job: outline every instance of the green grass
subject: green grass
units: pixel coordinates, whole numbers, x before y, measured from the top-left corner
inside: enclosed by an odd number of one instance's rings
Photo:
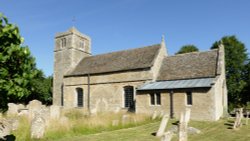
[[[121,129],[134,127],[143,125],[149,123],[153,121],[159,121],[159,119],[153,120],[148,115],[136,114],[126,114],[130,117],[127,122],[123,124],[121,118],[122,120],[123,113],[116,113],[118,114],[110,113],[99,113],[98,115],[88,116],[85,115],[78,111],[75,110],[71,111],[66,112],[64,115],[68,118],[62,121],[58,120],[51,120],[50,123],[48,127],[46,127],[45,136],[42,140],[41,138],[40,141],[55,140],[56,140],[64,138],[72,138],[76,136],[86,135],[117,130]],[[24,141],[31,141],[35,140],[30,138],[30,121],[26,118],[25,117],[21,117],[19,127],[16,131],[13,132],[13,135],[15,135],[17,140]],[[119,120],[119,123],[113,127],[112,122],[115,120]]]
[[[188,126],[191,126],[201,130],[200,134],[193,135],[189,135],[188,138],[189,141],[250,141],[250,124],[248,125],[244,125],[238,130],[229,129],[232,127],[233,121],[224,119],[225,120],[221,120],[214,122],[205,122],[191,121]],[[151,134],[156,132],[160,123],[160,121],[147,124],[132,128],[116,130],[114,131],[109,131],[95,134],[78,136],[74,137],[67,138],[56,140],[59,141],[80,141],[84,140],[89,141],[158,141],[161,139],[159,138],[154,136]],[[174,125],[171,124],[175,122],[177,122],[173,120],[172,119],[168,125],[167,129]],[[172,141],[176,141],[178,140],[176,135],[175,134]]]
[[[160,119],[152,120],[151,121],[150,117],[143,115],[135,115],[131,114],[130,116],[137,120],[137,122],[131,121],[125,125],[120,122],[117,126],[112,126],[112,121],[115,119],[121,119],[123,114],[100,114],[97,116],[93,116],[89,117],[78,113],[74,111],[72,112],[65,114],[69,119],[69,122],[65,122],[61,123],[58,121],[52,121],[52,123],[47,129],[45,134],[45,138],[39,141],[80,141],[84,140],[89,141],[158,141],[161,139],[153,135],[151,135],[157,131],[160,123]],[[193,141],[250,141],[250,125],[243,125],[240,129],[236,130],[230,129],[233,124],[233,119],[222,119],[216,122],[200,121],[191,121],[188,126],[194,127],[202,131],[200,134],[192,135],[188,135],[188,141]],[[29,126],[30,128],[29,122],[26,118],[22,117],[20,120],[19,129],[13,132],[16,137],[16,141],[35,141],[30,139]],[[176,121],[177,120],[170,120],[167,129],[171,128]],[[177,141],[178,139],[175,134],[172,141]],[[245,123],[244,119],[242,123]]]

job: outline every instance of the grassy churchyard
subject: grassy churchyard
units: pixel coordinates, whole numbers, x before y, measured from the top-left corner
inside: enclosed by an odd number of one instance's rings
[[[57,121],[53,121],[46,129],[44,138],[38,141],[102,141],[159,141],[162,139],[153,135],[158,130],[160,123],[160,119],[153,120],[149,117],[144,115],[139,115],[129,114],[130,119],[127,119],[126,123],[122,123],[123,114],[105,114],[91,117],[87,117],[79,113],[74,111],[75,112],[66,113],[65,116],[70,120]],[[188,135],[188,141],[250,141],[250,124],[245,125],[245,119],[242,120],[243,125],[237,130],[232,129],[234,121],[233,117],[226,119],[222,119],[218,121],[214,122],[196,121],[190,121],[188,125],[189,127],[193,127],[200,130],[202,132],[199,134],[194,134]],[[21,118],[20,124],[18,129],[12,133],[15,135],[17,141],[22,140],[28,141],[32,141],[30,137],[29,121],[25,118]],[[171,119],[168,123],[166,130],[169,130],[172,126],[176,126],[176,120]],[[178,139],[175,133],[171,141],[177,141]],[[114,123],[115,119],[119,119],[119,122]]]
[[[189,141],[244,141],[249,141],[250,139],[250,125],[244,125],[240,128],[236,130],[231,129],[234,120],[230,119],[229,120],[225,119],[224,119],[214,122],[205,122],[191,121],[189,125],[198,129],[201,130],[201,134],[197,134],[189,135],[188,138]],[[158,129],[160,122],[161,121],[150,123],[147,124],[132,128],[103,132],[95,134],[86,135],[68,138],[60,139],[56,141],[69,141],[67,140],[76,141],[80,141],[84,140],[89,141],[120,141],[118,140],[125,141],[160,141],[160,138],[153,136],[152,133],[155,133]],[[169,122],[168,125],[167,129],[168,129],[177,121],[173,120],[170,120],[170,124]],[[177,141],[178,139],[176,135],[175,134],[172,140],[173,141]],[[243,122],[244,124],[244,119]]]

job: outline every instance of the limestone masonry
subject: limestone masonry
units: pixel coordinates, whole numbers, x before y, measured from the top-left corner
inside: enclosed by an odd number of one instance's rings
[[[219,48],[205,52],[195,52],[171,56],[168,56],[164,38],[161,43],[144,47],[92,56],[91,53],[91,38],[77,31],[74,27],[65,32],[56,34],[55,40],[54,59],[53,105],[61,106],[66,109],[71,108],[77,108],[82,111],[92,113],[110,111],[114,112],[125,111],[129,111],[137,113],[154,114],[162,115],[166,114],[172,117],[179,118],[180,112],[188,106],[191,110],[191,119],[196,120],[217,120],[225,114],[227,110],[227,91],[225,75],[224,47],[222,43]]]

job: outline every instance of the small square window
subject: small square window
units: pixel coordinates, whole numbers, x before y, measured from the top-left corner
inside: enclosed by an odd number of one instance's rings
[[[153,105],[161,105],[161,93],[150,93],[150,104]]]

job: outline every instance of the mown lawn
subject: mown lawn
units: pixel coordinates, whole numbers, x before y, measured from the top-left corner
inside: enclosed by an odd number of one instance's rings
[[[250,141],[250,124],[248,125],[243,125],[239,130],[235,130],[231,129],[233,122],[232,120],[219,120],[221,121],[213,122],[205,122],[191,121],[189,125],[190,126],[194,127],[201,130],[200,134],[193,135],[189,135],[188,140],[191,141]],[[56,141],[112,141],[159,141],[160,139],[151,134],[156,132],[160,123],[161,122],[153,122],[155,123],[151,123],[144,125],[132,128],[118,130],[114,131],[98,133],[96,134],[86,135],[68,138],[61,139]],[[171,120],[168,124],[168,125],[167,129],[171,127],[175,121]],[[177,141],[177,136],[175,135],[172,141]]]

